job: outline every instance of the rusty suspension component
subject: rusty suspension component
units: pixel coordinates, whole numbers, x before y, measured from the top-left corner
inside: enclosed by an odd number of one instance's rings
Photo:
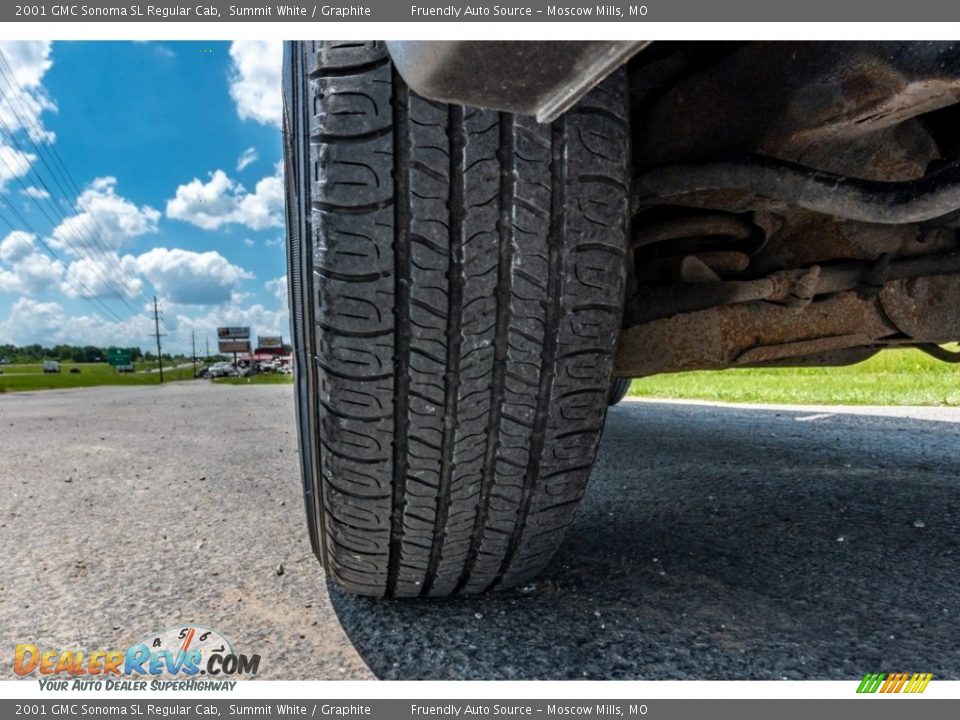
[[[639,176],[638,187],[661,199],[714,191],[737,191],[770,199],[782,203],[841,218],[879,224],[907,224],[927,221],[947,215],[960,209],[960,162],[953,162],[919,179],[895,182],[876,181],[841,175],[770,157],[755,155],[731,160],[685,163],[653,169]]]
[[[850,352],[869,354],[871,347],[919,345],[927,347],[957,340],[960,336],[960,274],[926,276],[888,281],[870,297],[855,291],[839,292],[814,301],[802,308],[768,302],[751,302],[713,307],[663,318],[626,328],[622,331],[615,360],[615,373],[620,376],[641,377],[661,373],[788,363],[793,358],[851,357]]]
[[[742,240],[747,238],[753,230],[753,225],[736,216],[727,214],[710,214],[710,215],[676,218],[664,221],[638,229],[633,235],[631,245],[633,249],[671,240],[698,237],[721,237]]]
[[[665,288],[648,287],[641,290],[628,301],[625,310],[625,326],[637,325],[672,316],[720,306],[760,301],[777,302],[796,307],[804,305],[817,296],[865,288],[877,288],[887,281],[943,274],[960,273],[960,251],[938,255],[910,257],[896,260],[885,259],[875,263],[844,263],[826,267],[814,266],[808,269],[781,271],[764,278],[752,280],[673,285]]]

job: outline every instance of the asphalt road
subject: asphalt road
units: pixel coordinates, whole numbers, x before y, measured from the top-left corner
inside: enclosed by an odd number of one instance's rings
[[[308,547],[300,495],[291,387],[197,384],[0,394],[0,654],[0,677],[12,677],[12,648],[23,641],[61,649],[123,647],[160,628],[193,621],[222,631],[240,652],[262,654],[261,677],[276,679],[490,679],[547,678],[852,679],[871,672],[913,671],[960,679],[960,410],[918,410],[749,409],[695,404],[625,402],[611,411],[590,488],[563,549],[540,581],[519,590],[444,602],[383,602],[353,598],[328,587]]]

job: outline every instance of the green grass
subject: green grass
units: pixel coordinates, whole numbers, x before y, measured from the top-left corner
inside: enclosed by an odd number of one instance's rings
[[[140,372],[141,366],[137,364],[137,373],[115,373],[111,367],[105,363],[85,363],[81,364],[61,363],[61,374],[43,374],[41,364],[31,365],[10,365],[0,366],[0,392],[29,391],[110,385],[142,385],[159,384],[159,374],[155,372]],[[192,366],[173,370],[164,370],[164,381],[185,380],[192,379]],[[72,367],[80,368],[80,374],[69,374]]]
[[[852,366],[835,368],[799,368],[743,369],[681,373],[634,380],[629,391],[630,396],[654,398],[691,399],[740,403],[780,404],[960,406],[960,365],[940,362],[914,349],[885,351],[864,362]]]
[[[960,366],[940,362],[916,350],[889,350],[855,366],[836,368],[741,369],[664,375],[636,380],[631,384],[630,395],[653,398],[693,399],[739,403],[796,404],[905,405],[937,405],[960,406]],[[41,365],[10,365],[0,367],[0,393],[10,391],[30,391],[106,385],[135,385],[158,384],[158,373],[115,374],[107,364],[80,364],[81,374],[70,375],[71,363],[62,363],[62,373],[43,375]],[[264,374],[245,378],[221,378],[214,381],[220,384],[292,384],[292,375]],[[164,371],[165,380],[189,380],[192,376],[192,367]]]
[[[136,371],[157,369],[159,363],[155,360],[140,360],[135,363]],[[165,359],[163,362],[165,369],[176,365],[185,364],[190,362],[190,358],[175,358],[171,360]],[[202,366],[202,362],[198,362],[198,368]]]

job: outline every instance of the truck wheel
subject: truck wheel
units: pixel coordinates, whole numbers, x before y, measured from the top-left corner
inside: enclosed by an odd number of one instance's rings
[[[443,596],[515,585],[533,578],[553,556],[584,492],[607,407],[614,345],[621,322],[628,220],[629,137],[625,75],[621,71],[590,92],[578,106],[552,125],[540,125],[530,118],[427,101],[412,93],[397,74],[382,43],[288,43],[285,61],[285,123],[289,280],[296,361],[296,393],[307,512],[313,547],[332,581],[351,593],[386,597]]]
[[[629,389],[631,382],[631,378],[614,378],[611,384],[608,399],[608,405],[611,406],[618,404],[626,395]]]

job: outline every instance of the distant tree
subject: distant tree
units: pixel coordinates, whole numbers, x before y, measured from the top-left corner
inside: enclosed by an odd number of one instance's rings
[[[0,345],[0,358],[6,358],[15,363],[35,363],[48,359],[81,363],[89,363],[106,362],[107,352],[106,348],[91,345],[81,346],[66,344],[57,344],[51,347],[45,347],[39,344],[33,344],[21,346],[6,343]],[[143,353],[139,347],[126,348],[134,361],[144,358]]]

